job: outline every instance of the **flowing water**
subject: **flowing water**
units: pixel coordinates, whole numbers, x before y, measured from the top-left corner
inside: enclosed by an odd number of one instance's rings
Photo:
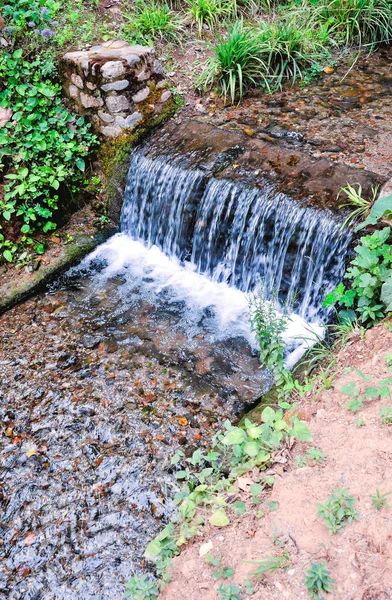
[[[295,362],[309,343],[297,336],[321,335],[327,314],[321,308],[322,296],[340,280],[349,239],[340,232],[340,221],[329,213],[304,206],[279,193],[269,184],[258,190],[236,183],[212,178],[204,169],[185,169],[178,161],[148,158],[141,150],[132,156],[119,234],[115,235],[64,276],[49,291],[9,311],[0,322],[0,418],[4,433],[1,455],[1,497],[3,508],[0,530],[0,597],[12,599],[75,600],[122,599],[124,582],[135,571],[144,570],[143,548],[171,513],[175,484],[168,459],[180,444],[189,456],[197,446],[210,444],[211,437],[226,417],[232,419],[257,400],[271,385],[270,376],[259,368],[255,341],[249,328],[248,297],[263,283],[267,296],[277,292],[281,303],[288,302],[293,316],[285,335],[288,363]]]

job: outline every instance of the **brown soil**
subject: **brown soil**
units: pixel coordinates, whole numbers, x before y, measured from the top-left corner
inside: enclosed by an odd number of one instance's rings
[[[381,493],[392,491],[392,426],[381,423],[379,414],[381,405],[391,405],[390,399],[365,401],[364,408],[355,414],[345,408],[348,397],[340,392],[343,385],[355,380],[362,393],[366,387],[392,375],[384,359],[386,353],[392,349],[392,333],[385,324],[366,332],[365,339],[352,340],[340,353],[333,388],[308,398],[304,406],[304,414],[308,414],[313,440],[309,443],[296,443],[294,447],[286,449],[280,462],[272,466],[277,476],[271,492],[257,507],[248,505],[248,511],[224,529],[208,528],[173,561],[172,580],[161,592],[160,600],[216,600],[221,597],[217,590],[222,582],[225,586],[230,581],[214,580],[212,574],[216,568],[209,566],[200,554],[200,546],[211,540],[213,546],[211,551],[214,556],[222,555],[222,564],[235,568],[234,582],[241,585],[257,568],[248,562],[288,553],[290,557],[290,567],[267,574],[261,581],[253,579],[255,590],[251,596],[242,595],[244,599],[265,600],[287,598],[292,600],[310,597],[304,585],[304,576],[311,563],[326,560],[335,584],[333,592],[325,597],[343,600],[384,600],[392,598],[392,509],[385,507],[376,512],[368,495],[379,489]],[[348,488],[357,500],[356,507],[360,519],[345,526],[340,533],[331,535],[317,513],[317,503],[324,503],[333,488]],[[310,460],[307,467],[297,468],[293,459],[297,455],[303,455],[309,447],[319,447],[326,455],[323,464],[314,464]],[[354,368],[372,376],[371,382],[364,382]],[[235,499],[249,500],[249,493],[239,490]],[[266,504],[271,501],[278,502],[278,509],[272,512]],[[360,428],[356,423],[360,417],[366,424]],[[248,482],[242,477],[240,483],[245,490]],[[257,513],[261,508],[265,516],[258,518]],[[250,478],[257,482],[256,473]]]

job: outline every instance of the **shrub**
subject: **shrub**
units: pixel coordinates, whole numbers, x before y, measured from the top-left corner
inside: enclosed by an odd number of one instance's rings
[[[299,79],[303,78],[306,71],[322,58],[326,56],[324,33],[320,28],[309,27],[302,22],[302,13],[293,17],[289,20],[276,19],[270,22],[263,22],[259,25],[260,29],[259,37],[263,59],[267,67],[266,76],[270,82],[271,87],[280,88],[285,80],[294,83]]]
[[[212,47],[213,55],[209,60],[198,82],[200,87],[206,89],[216,84],[224,97],[230,96],[233,103],[237,95],[241,98],[244,93],[248,88],[257,86],[264,82],[265,87],[270,88],[265,74],[267,70],[267,64],[263,61],[259,38],[255,30],[245,27],[242,21],[238,21],[229,31],[227,38],[220,37],[217,44]]]
[[[339,319],[353,321],[358,317],[361,322],[370,325],[375,323],[385,317],[387,313],[392,311],[392,247],[389,241],[391,233],[391,227],[386,227],[381,230],[377,230],[373,234],[364,236],[360,240],[360,244],[355,247],[356,258],[350,262],[350,266],[346,273],[345,278],[351,280],[351,287],[347,289],[342,282],[333,293],[327,295],[324,306],[330,306],[336,303],[344,308],[339,311]]]
[[[85,168],[85,161],[95,142],[95,137],[89,130],[82,117],[77,117],[64,108],[61,98],[61,86],[50,79],[47,73],[53,66],[38,58],[23,59],[23,53],[20,48],[12,53],[3,53],[0,57],[0,78],[5,86],[0,92],[0,107],[12,109],[12,118],[0,131],[0,167],[9,172],[4,177],[5,196],[0,200],[0,213],[4,225],[12,219],[20,228],[22,245],[33,245],[32,235],[37,229],[46,232],[56,228],[54,213],[58,209],[61,195],[65,197],[78,191]],[[10,262],[18,247],[2,234],[1,244],[3,257]]]

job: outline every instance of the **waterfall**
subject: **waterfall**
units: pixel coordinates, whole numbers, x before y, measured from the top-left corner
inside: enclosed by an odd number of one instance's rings
[[[326,314],[321,307],[324,296],[336,286],[344,273],[344,262],[350,240],[349,233],[341,231],[341,220],[328,211],[304,206],[276,190],[274,186],[266,182],[262,188],[250,188],[241,184],[213,178],[200,169],[184,169],[179,162],[164,158],[150,159],[139,151],[132,156],[125,193],[121,222],[121,231],[150,247],[155,245],[167,255],[192,264],[199,273],[207,275],[212,281],[225,283],[244,292],[253,292],[262,289],[267,298],[277,294],[280,301],[308,321],[326,320]]]

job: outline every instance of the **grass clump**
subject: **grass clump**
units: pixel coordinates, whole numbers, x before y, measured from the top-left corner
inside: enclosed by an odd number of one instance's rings
[[[213,53],[198,81],[199,86],[205,90],[216,84],[222,94],[226,99],[229,95],[233,103],[237,95],[241,98],[248,88],[258,86],[261,80],[269,88],[268,82],[263,73],[267,71],[267,64],[263,61],[259,38],[254,29],[245,26],[241,20],[229,29],[227,38],[220,37],[217,44],[212,47]]]
[[[183,27],[181,19],[167,4],[162,4],[154,0],[150,3],[145,0],[137,0],[135,4],[135,13],[128,17],[128,24],[124,25],[122,32],[125,38],[132,42],[137,42],[149,45],[152,45],[154,41],[158,39],[171,40],[176,40]]]
[[[228,0],[189,0],[189,13],[196,24],[200,36],[202,33],[203,25],[207,25],[210,30],[214,30],[218,26],[220,21],[234,15],[236,12],[236,4]]]
[[[335,36],[338,43],[348,46],[352,45],[363,46],[368,46],[369,50],[381,43],[390,41],[392,38],[392,6],[389,0],[323,0],[321,3],[315,6],[320,21],[326,22],[330,34]]]
[[[310,596],[316,600],[322,600],[324,592],[332,592],[334,582],[330,575],[330,571],[328,570],[325,561],[320,563],[312,563],[309,569],[306,573],[305,581],[305,585],[307,588]]]
[[[324,521],[330,533],[336,533],[342,529],[347,523],[351,523],[355,519],[359,519],[354,507],[356,500],[349,492],[348,488],[335,488],[324,504],[318,504],[318,513]]]

